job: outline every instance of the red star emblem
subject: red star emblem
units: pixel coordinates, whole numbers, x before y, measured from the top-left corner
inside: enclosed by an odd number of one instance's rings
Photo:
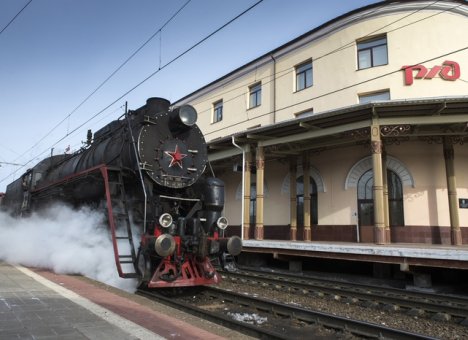
[[[179,149],[178,145],[176,145],[175,149],[176,150],[172,152],[170,151],[165,151],[164,153],[169,156],[171,157],[171,161],[169,165],[169,167],[174,167],[172,166],[177,165],[181,168],[183,168],[182,165],[182,159],[188,156],[186,155],[188,154],[182,154]]]

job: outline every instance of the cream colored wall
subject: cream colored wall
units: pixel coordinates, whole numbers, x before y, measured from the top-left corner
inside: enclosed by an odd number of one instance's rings
[[[468,145],[455,145],[454,147],[455,161],[454,159],[457,178],[457,198],[463,198],[468,199],[468,171],[467,173],[468,165]],[[468,209],[458,209],[459,213],[459,218],[460,226],[464,227],[468,227]]]
[[[420,141],[419,143],[403,143],[404,147],[393,146],[388,148],[388,154],[394,156],[396,154],[398,159],[405,163],[408,169],[415,179],[415,188],[404,187],[404,197],[405,225],[415,225],[432,226],[437,225],[446,226],[450,225],[448,209],[448,201],[446,189],[446,183],[445,168],[442,145],[429,145]]]
[[[284,225],[289,224],[289,195],[281,192],[281,188],[284,177],[287,175],[289,170],[288,165],[274,161],[268,161],[265,167],[265,180],[266,186],[264,212],[264,225]],[[231,225],[240,225],[241,221],[241,214],[242,202],[240,197],[236,197],[238,189],[241,189],[242,175],[238,172],[228,171],[219,177],[225,182],[225,207],[224,212]],[[252,175],[253,180],[255,181],[255,175]]]
[[[424,11],[401,20],[409,14],[406,12],[369,19],[311,43],[306,47],[296,50],[278,61],[278,71],[289,69],[289,75],[278,79],[277,83],[279,96],[277,107],[279,120],[292,119],[295,113],[313,107],[315,113],[358,104],[358,94],[390,89],[391,99],[401,99],[468,94],[468,85],[460,79],[456,81],[446,81],[438,77],[431,80],[417,80],[410,86],[404,85],[404,72],[400,70],[402,66],[417,64],[432,58],[467,46],[468,18],[448,13],[433,15],[441,12]],[[360,38],[368,36],[372,31],[373,36],[387,32],[388,52],[388,65],[379,66],[361,70],[357,70],[357,48],[354,42]],[[313,58],[313,71],[314,85],[310,88],[294,93],[294,66],[310,58]],[[462,71],[468,69],[468,49],[458,53],[440,58],[423,64],[428,68],[439,65],[446,60],[453,60],[459,63]],[[304,101],[308,102],[285,110],[280,109]],[[326,55],[331,52],[343,46],[351,46],[336,53]],[[418,23],[399,29],[398,28],[414,22]],[[428,19],[416,22],[424,18]]]
[[[423,142],[406,142],[399,145],[390,145],[386,147],[388,155],[394,157],[402,162],[415,180],[415,187],[403,186],[404,213],[405,225],[426,226],[450,226],[445,170],[442,145],[436,145]],[[326,191],[318,193],[318,225],[342,225],[357,224],[357,188],[351,188],[345,189],[345,183],[348,173],[353,166],[362,159],[369,156],[371,152],[364,146],[355,146],[323,152],[318,155],[311,155],[311,165],[317,169],[322,176]],[[288,165],[283,162],[271,161],[266,163],[265,170],[265,179],[268,189],[265,199],[264,225],[289,225],[289,193],[281,192],[282,184],[289,172]],[[241,174],[237,173],[225,173],[222,177],[226,185],[226,203],[225,212],[231,224],[240,225],[241,200],[236,199],[236,192],[241,182]],[[455,170],[457,178],[457,190],[458,198],[468,198],[468,176],[465,175],[468,168],[468,147],[464,145],[455,145]],[[460,226],[468,228],[468,209],[459,209]]]
[[[412,7],[410,10],[366,19],[329,34],[304,46],[295,48],[283,55],[281,51],[275,53],[276,65],[276,78],[273,82],[274,60],[268,56],[258,61],[256,65],[248,65],[229,77],[220,80],[205,90],[189,98],[189,103],[195,106],[199,113],[199,124],[208,140],[228,136],[236,132],[245,130],[258,125],[264,125],[295,118],[294,113],[312,109],[316,113],[357,104],[359,94],[381,90],[390,89],[391,99],[402,99],[462,95],[468,95],[468,79],[449,81],[436,77],[430,80],[417,78],[411,86],[404,85],[404,72],[400,70],[402,66],[416,64],[468,46],[468,17],[441,11],[423,10],[411,15],[416,10]],[[387,33],[389,64],[357,71],[357,55],[356,40],[365,36]],[[295,66],[311,58],[313,59],[313,86],[295,93]],[[423,63],[428,68],[439,65],[446,60],[453,60],[460,64],[462,79],[468,68],[468,49]],[[262,81],[262,106],[248,110],[248,87],[259,81]],[[216,123],[212,123],[213,103],[221,99],[224,103],[223,121]],[[276,86],[276,114],[274,116],[273,91]],[[337,49],[341,49],[337,53],[327,54]]]
[[[218,177],[223,180],[225,184],[225,202],[224,213],[228,220],[230,225],[241,225],[241,209],[242,201],[236,199],[236,194],[237,188],[239,184],[242,180],[242,176],[240,172],[229,171]]]
[[[198,113],[198,119],[197,123],[204,133],[206,140],[211,140],[220,137],[227,136],[237,131],[243,131],[256,126],[265,125],[272,123],[270,103],[269,102],[272,96],[268,93],[272,91],[270,79],[271,79],[273,72],[272,64],[267,62],[264,66],[260,66],[254,71],[240,77],[235,77],[230,81],[223,83],[220,87],[209,92],[203,96],[189,103],[195,107]],[[259,82],[262,81],[262,105],[249,109],[249,87]],[[223,100],[223,119],[219,122],[213,122],[213,104],[219,100]]]
[[[420,63],[465,47],[468,42],[468,17],[447,12],[412,8],[407,10],[363,20],[284,53],[280,51],[275,52],[275,60],[268,56],[207,87],[190,96],[186,101],[195,106],[199,114],[198,123],[208,140],[226,136],[260,125],[264,126],[276,122],[293,119],[298,112],[313,109],[316,114],[326,111],[358,104],[358,94],[390,89],[391,99],[399,100],[432,97],[468,95],[468,86],[466,73],[468,69],[468,49],[423,63],[428,69],[447,60],[459,62],[462,78],[455,81],[446,81],[437,76],[432,79],[415,79],[413,85],[405,86],[402,66]],[[415,187],[404,186],[405,225],[446,226],[450,225],[443,153],[441,145],[411,142],[387,147],[387,153],[405,163],[415,180]],[[320,170],[327,191],[318,193],[319,225],[357,224],[356,188],[344,189],[344,183],[348,172],[355,163],[371,153],[362,146],[325,152],[311,157],[311,165]],[[281,185],[288,172],[287,164],[266,162],[265,176],[269,192],[265,199],[265,225],[284,225],[289,223],[289,195],[280,192]],[[368,35],[387,33],[389,64],[357,71],[357,55],[356,40]],[[225,173],[221,178],[226,182],[226,214],[232,224],[240,224],[241,200],[236,199],[236,191],[241,179],[241,173]],[[458,198],[468,198],[468,178],[465,174],[468,167],[468,151],[466,145],[455,145],[455,166]],[[295,66],[311,58],[313,59],[313,87],[295,93]],[[262,106],[248,110],[249,86],[262,81]],[[213,103],[223,98],[223,121],[212,123]],[[460,226],[468,226],[468,209],[459,209]],[[326,54],[347,45],[351,45],[332,54]],[[277,77],[272,82],[275,68]],[[276,99],[274,103],[274,88]]]
[[[282,183],[289,170],[289,164],[283,164],[276,161],[272,162],[265,162],[265,180],[268,185],[268,193],[265,198],[264,207],[264,225],[286,225],[290,223],[290,211],[289,207],[290,203],[289,194],[281,192]]]
[[[351,147],[324,152],[317,156],[312,156],[311,161],[314,167],[319,170],[325,183],[326,192],[322,193],[318,193],[318,223],[322,225],[349,224],[357,224],[357,192],[355,188],[350,188],[345,191],[345,182],[347,174],[354,164],[362,158],[369,155],[367,148],[361,147]]]
[[[450,226],[450,221],[445,165],[442,145],[433,144],[429,144],[422,142],[406,143],[400,146],[394,146],[388,147],[388,154],[396,157],[407,165],[408,169],[415,180],[415,188],[404,187],[404,197],[405,225],[442,226]],[[458,198],[468,198],[468,178],[465,174],[468,166],[468,150],[466,146],[455,145],[455,172],[457,179],[457,192]],[[468,209],[458,209],[459,215],[460,226],[468,226]]]

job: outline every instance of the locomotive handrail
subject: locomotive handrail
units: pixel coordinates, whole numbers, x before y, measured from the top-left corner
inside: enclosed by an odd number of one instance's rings
[[[143,230],[145,234],[146,232],[146,228],[147,228],[146,224],[147,206],[147,194],[144,182],[140,159],[138,152],[136,148],[136,145],[132,130],[128,116],[127,102],[126,101],[125,108],[125,117],[127,121],[128,125],[129,132],[131,137],[134,153],[136,158],[135,159],[138,163],[138,171],[142,188],[144,196],[145,201],[144,203],[143,224]]]
[[[32,194],[38,193],[51,187],[55,186],[75,180],[80,177],[88,175],[90,173],[98,171],[103,168],[107,166],[107,165],[103,163],[96,166],[68,176],[56,181],[48,183],[42,186],[31,191]]]
[[[199,199],[184,198],[178,197],[162,195],[159,195],[160,198],[163,198],[175,200],[188,201],[197,202],[202,201]]]

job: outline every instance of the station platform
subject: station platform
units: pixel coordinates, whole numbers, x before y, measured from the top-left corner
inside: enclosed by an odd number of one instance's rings
[[[263,240],[243,240],[243,252],[252,253],[265,253],[272,254],[275,258],[284,257],[310,257],[345,260],[398,264],[459,269],[468,269],[468,245],[457,246],[426,244],[419,244],[397,243],[382,245],[367,243],[333,242],[313,241],[309,242],[299,241]]]
[[[58,275],[45,270],[24,268],[20,266],[13,266],[0,261],[0,339],[97,339],[101,340],[132,339],[245,339],[249,338],[236,332],[154,302],[142,297],[116,289],[80,276]]]

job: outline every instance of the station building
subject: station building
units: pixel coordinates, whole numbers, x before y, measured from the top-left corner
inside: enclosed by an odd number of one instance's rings
[[[175,105],[192,104],[199,113],[198,123],[207,138],[212,171],[225,182],[225,212],[233,232],[246,240],[283,240],[373,243],[383,245],[404,243],[460,246],[468,242],[468,4],[464,1],[385,1],[354,10],[321,25],[182,98]]]

